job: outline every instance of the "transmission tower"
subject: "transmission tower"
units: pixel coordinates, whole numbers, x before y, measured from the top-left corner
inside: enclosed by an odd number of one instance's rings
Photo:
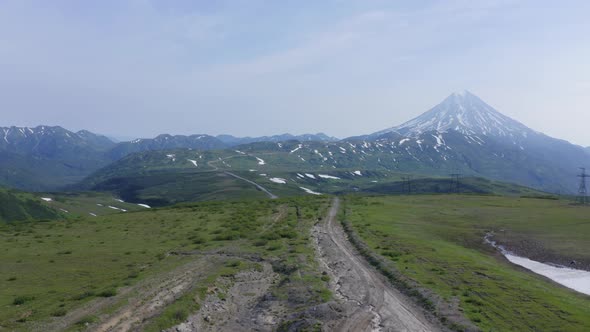
[[[450,188],[450,192],[460,193],[460,178],[462,174],[458,173],[452,173],[450,175],[452,179]]]
[[[402,189],[403,193],[410,194],[411,194],[411,177],[409,176],[405,176],[401,178],[403,182],[402,183]]]
[[[587,195],[586,180],[587,177],[590,177],[590,175],[586,174],[586,169],[582,167],[580,167],[581,173],[577,176],[580,178],[579,191],[578,190],[579,195],[578,199],[581,204],[586,204],[588,201]]]

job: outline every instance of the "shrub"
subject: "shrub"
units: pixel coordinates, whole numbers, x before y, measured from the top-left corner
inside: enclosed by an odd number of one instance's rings
[[[228,261],[224,264],[228,267],[237,267],[241,265],[241,261],[237,260],[232,260]]]
[[[13,301],[13,305],[22,305],[26,303],[27,302],[34,300],[34,297],[30,296],[17,296]]]
[[[64,308],[60,308],[55,310],[51,313],[51,316],[56,317],[62,317],[66,315],[67,311]]]
[[[279,236],[283,238],[293,239],[297,237],[298,236],[296,232],[292,230],[282,230],[278,232]]]
[[[80,300],[90,297],[94,296],[95,294],[94,292],[90,291],[86,291],[86,292],[76,295],[72,298],[72,299],[77,301]]]
[[[111,297],[116,295],[117,293],[116,289],[107,289],[98,294],[101,297]]]
[[[182,309],[178,309],[173,313],[173,317],[177,322],[181,322],[185,321],[188,317],[188,315],[186,311]]]
[[[213,239],[215,241],[224,241],[235,240],[239,239],[239,235],[235,233],[231,232],[228,232],[230,233],[216,235]]]
[[[264,246],[269,242],[265,239],[258,239],[253,242],[254,246],[260,247],[263,246]]]
[[[192,241],[193,244],[201,244],[206,242],[206,240],[204,238],[197,236],[193,238]]]

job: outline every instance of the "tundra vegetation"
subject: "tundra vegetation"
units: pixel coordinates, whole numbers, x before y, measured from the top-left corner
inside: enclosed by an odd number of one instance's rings
[[[271,287],[272,296],[294,310],[328,301],[331,297],[326,281],[318,270],[314,250],[309,237],[310,228],[324,213],[329,202],[327,198],[311,196],[274,200],[228,201],[177,205],[169,208],[151,209],[94,217],[61,218],[51,221],[0,224],[0,327],[9,330],[28,330],[66,318],[69,313],[93,302],[109,299],[109,305],[86,315],[69,325],[69,329],[83,329],[98,323],[124,305],[132,294],[135,286],[197,259],[211,259],[215,264],[205,270],[206,274],[166,308],[150,319],[147,330],[160,330],[182,322],[189,314],[197,310],[206,293],[220,276],[230,277],[240,271],[260,268],[259,262],[269,263],[278,277],[277,283]]]
[[[345,200],[345,207],[341,217],[369,248],[365,255],[376,254],[382,260],[373,260],[373,264],[384,269],[393,280],[401,280],[400,284],[412,288],[412,292],[426,295],[416,297],[433,310],[439,310],[437,302],[458,303],[461,312],[483,331],[543,331],[552,330],[585,331],[590,327],[590,297],[565,288],[545,278],[510,263],[482,239],[489,232],[493,232],[496,240],[521,255],[542,261],[561,263],[576,261],[578,266],[587,268],[590,261],[590,224],[587,217],[590,208],[571,204],[568,200],[465,195],[417,195],[396,197],[386,196],[374,197],[348,196]]]

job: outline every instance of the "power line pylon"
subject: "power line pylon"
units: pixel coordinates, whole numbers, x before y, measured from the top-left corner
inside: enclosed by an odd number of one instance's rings
[[[579,194],[578,199],[581,204],[587,204],[588,202],[587,192],[586,183],[586,178],[590,176],[590,175],[586,174],[586,169],[582,167],[580,167],[581,173],[577,175],[580,179],[579,189],[578,194]]]
[[[411,177],[409,176],[404,176],[400,179],[402,179],[402,189],[403,193],[407,194],[411,194]]]
[[[458,173],[452,173],[450,175],[452,179],[450,188],[450,192],[460,193],[460,178],[462,174]]]

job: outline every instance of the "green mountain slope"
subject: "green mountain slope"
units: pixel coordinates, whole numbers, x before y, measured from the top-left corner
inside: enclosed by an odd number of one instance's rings
[[[577,167],[590,167],[590,154],[585,148],[539,133],[500,113],[472,94],[465,92],[453,94],[427,112],[401,125],[372,134],[335,141],[324,135],[300,135],[301,140],[275,141],[293,137],[288,135],[255,138],[269,140],[240,145],[224,150],[230,145],[250,141],[225,135],[218,138],[207,135],[161,135],[153,139],[140,139],[111,146],[105,138],[86,132],[72,133],[58,127],[16,128],[0,128],[4,133],[4,141],[0,141],[0,184],[32,190],[47,190],[73,183],[91,174],[90,179],[83,183],[87,187],[100,182],[107,178],[141,174],[146,172],[175,170],[206,171],[214,170],[210,163],[215,162],[216,167],[227,170],[301,171],[306,170],[329,171],[349,171],[354,170],[395,172],[444,177],[451,173],[460,173],[466,176],[483,177],[498,181],[511,182],[549,192],[573,194],[577,192]],[[118,161],[93,175],[96,170],[109,164],[114,160]]]
[[[76,189],[112,192],[126,200],[134,202],[146,202],[151,205],[165,205],[179,202],[229,198],[254,197],[264,197],[264,193],[256,189],[252,182],[279,196],[326,194],[338,194],[352,192],[364,192],[378,194],[406,194],[405,184],[402,178],[413,170],[404,172],[380,166],[376,157],[357,151],[365,160],[354,158],[354,153],[337,153],[342,146],[329,145],[327,152],[322,152],[326,147],[314,142],[305,143],[293,142],[278,143],[257,143],[253,145],[241,146],[241,150],[198,151],[188,150],[154,151],[133,154],[100,170],[84,180]],[[540,192],[526,187],[471,176],[461,179],[461,192],[512,195],[540,195]],[[447,176],[420,175],[414,172],[411,188],[412,193],[441,193],[454,192],[453,181]],[[355,167],[328,167],[330,162],[351,165]],[[331,151],[333,158],[329,159],[322,154],[329,156]],[[367,169],[371,164],[374,169]],[[367,142],[365,149],[369,149]]]
[[[56,219],[61,216],[59,212],[51,208],[44,206],[39,198],[31,194],[9,189],[0,188],[0,223],[26,221],[45,219]]]

